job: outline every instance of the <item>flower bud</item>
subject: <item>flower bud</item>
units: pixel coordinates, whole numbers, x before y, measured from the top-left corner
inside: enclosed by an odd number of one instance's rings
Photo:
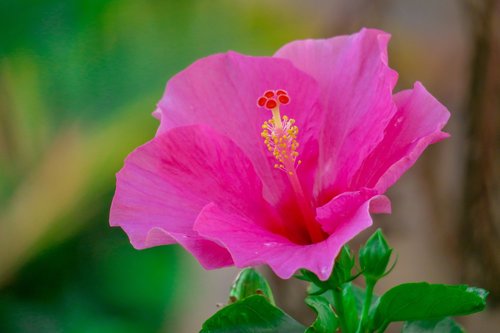
[[[233,303],[240,300],[253,295],[261,295],[267,298],[271,304],[275,305],[273,295],[270,287],[267,281],[259,272],[252,268],[246,268],[241,271],[238,275],[236,279],[231,288],[230,292],[229,303]]]
[[[388,264],[393,250],[388,244],[383,234],[379,228],[367,241],[365,245],[359,250],[359,259],[362,272],[365,277],[377,280],[381,278],[385,273]]]
[[[348,245],[344,245],[341,251],[337,257],[332,274],[329,280],[333,283],[334,286],[340,286],[345,283],[350,281],[352,277],[351,273],[355,263],[355,259]]]

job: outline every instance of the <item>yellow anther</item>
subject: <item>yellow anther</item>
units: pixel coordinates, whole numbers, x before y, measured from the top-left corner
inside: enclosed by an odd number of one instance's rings
[[[272,153],[274,157],[279,163],[274,164],[274,168],[281,169],[291,175],[295,174],[295,168],[302,162],[296,160],[299,154],[296,150],[299,145],[297,141],[298,128],[295,124],[295,120],[285,115],[281,118],[279,107],[279,106],[271,110],[273,114],[272,118],[264,122],[262,126],[263,130],[261,135],[268,150]]]

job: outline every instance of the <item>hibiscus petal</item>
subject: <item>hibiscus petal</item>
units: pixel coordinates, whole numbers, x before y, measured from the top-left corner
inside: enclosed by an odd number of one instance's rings
[[[319,94],[317,83],[310,77],[297,69],[287,60],[268,57],[256,57],[246,56],[233,52],[219,54],[200,59],[186,69],[175,76],[168,82],[165,93],[154,115],[161,120],[159,134],[178,126],[194,124],[204,124],[229,137],[241,148],[252,161],[256,171],[263,181],[265,198],[274,205],[283,201],[283,196],[289,196],[290,190],[286,175],[276,171],[273,167],[276,162],[267,149],[260,135],[263,122],[271,118],[271,112],[257,107],[257,100],[266,90],[279,88],[287,90],[291,98],[291,102],[281,107],[282,113],[296,120],[299,130],[298,140],[300,144],[298,151],[303,164],[298,170],[299,176],[304,183],[312,183],[317,158],[317,138],[319,131],[319,113],[317,101]],[[312,184],[304,186],[312,189]]]
[[[377,195],[371,199],[370,206],[370,213],[375,214],[391,214],[392,210],[391,203],[390,199],[387,196],[383,195]]]
[[[329,39],[296,41],[286,45],[277,52],[275,56],[292,60],[295,66],[314,77],[320,84],[322,108],[329,111],[323,113],[323,125],[320,138],[320,157],[316,189],[319,205],[324,204],[336,195],[348,189],[351,177],[374,147],[382,140],[384,129],[396,111],[392,98],[392,91],[397,80],[397,73],[388,67],[387,58],[387,44],[391,35],[381,31],[363,28],[359,33],[348,36],[342,36]]]
[[[385,192],[401,175],[415,163],[418,158],[428,146],[449,136],[448,134],[441,131],[447,122],[450,115],[447,109],[440,103],[423,87],[421,83],[417,82],[412,90],[403,91],[395,95],[394,99],[398,108],[397,112],[385,130],[384,138],[367,158],[353,179],[353,188],[363,186],[375,188],[381,193]]]
[[[237,211],[252,217],[262,223],[266,221],[265,217],[267,204],[262,197],[262,185],[249,159],[232,141],[203,126],[188,126],[174,129],[158,136],[129,155],[122,170],[117,174],[117,187],[111,208],[110,221],[111,226],[121,226],[126,232],[135,248],[142,248],[178,242],[196,256],[205,267],[213,268],[231,264],[232,260],[227,252],[217,244],[202,238],[193,230],[193,224],[202,208],[209,202],[215,202],[228,211]]]
[[[230,252],[236,266],[241,268],[251,266],[266,264],[281,278],[288,279],[299,269],[304,268],[314,272],[320,279],[325,280],[330,276],[335,259],[341,248],[345,244],[360,232],[371,225],[370,208],[370,199],[358,206],[348,220],[343,222],[325,241],[308,245],[299,245],[258,225],[249,218],[237,213],[227,212],[214,203],[207,205],[199,215],[194,228],[201,235],[222,244]]]
[[[377,190],[373,189],[364,188],[358,191],[345,192],[337,196],[321,207],[316,209],[317,214],[316,218],[321,225],[324,231],[330,234],[336,233],[337,229],[344,227],[344,224],[349,224],[349,228],[353,230],[358,230],[358,233],[368,227],[372,224],[369,214],[367,219],[352,219],[357,214],[360,207],[371,200],[371,204],[370,211],[374,213],[384,213],[390,211],[390,201],[384,196],[379,196]]]

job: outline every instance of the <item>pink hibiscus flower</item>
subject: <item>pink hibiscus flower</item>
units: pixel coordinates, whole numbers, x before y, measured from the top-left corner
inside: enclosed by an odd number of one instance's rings
[[[392,94],[398,74],[388,67],[387,46],[390,36],[383,31],[363,29],[359,33],[322,40],[295,41],[282,47],[273,57],[253,57],[230,52],[200,59],[170,80],[154,114],[161,122],[155,138],[131,153],[117,176],[117,188],[111,209],[110,224],[124,229],[134,247],[139,249],[178,242],[196,257],[204,268],[211,269],[231,265],[242,267],[268,264],[280,278],[288,278],[301,268],[309,269],[324,280],[329,277],[336,256],[343,245],[372,224],[370,213],[390,213],[390,202],[383,194],[416,160],[427,146],[449,136],[441,130],[449,118],[449,112],[417,82],[412,89]]]

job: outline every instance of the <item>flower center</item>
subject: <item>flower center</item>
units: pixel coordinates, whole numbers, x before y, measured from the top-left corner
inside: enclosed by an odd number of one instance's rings
[[[299,154],[297,151],[299,144],[297,140],[297,136],[299,132],[298,126],[295,125],[295,120],[287,117],[286,115],[281,116],[279,107],[290,103],[290,98],[288,94],[285,90],[279,89],[275,91],[271,90],[266,91],[257,101],[257,105],[272,112],[272,118],[264,122],[262,126],[263,130],[261,134],[268,149],[273,155],[277,162],[274,167],[287,173],[288,178],[295,194],[299,208],[303,217],[302,221],[312,243],[319,242],[325,239],[324,233],[321,229],[315,218],[315,213],[310,201],[304,192],[296,172],[297,168],[301,163],[297,158]]]

